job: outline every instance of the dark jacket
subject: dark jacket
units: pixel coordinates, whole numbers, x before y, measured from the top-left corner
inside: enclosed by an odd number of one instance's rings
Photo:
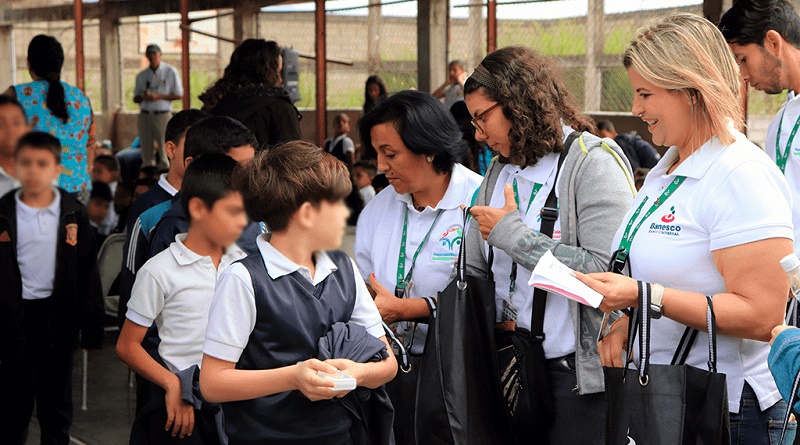
[[[50,335],[54,342],[61,342],[64,347],[73,347],[79,331],[81,332],[81,347],[91,349],[98,349],[102,343],[104,308],[102,291],[97,262],[97,247],[84,207],[64,190],[58,189],[61,195],[59,232],[57,238],[55,279],[52,300],[50,326]],[[22,354],[25,342],[23,324],[22,289],[21,274],[17,260],[17,231],[15,189],[0,198],[0,281],[4,284],[0,296],[0,361],[12,354]]]
[[[215,115],[231,117],[238,120],[252,131],[262,148],[270,147],[281,143],[301,139],[301,134],[299,122],[300,114],[291,101],[287,93],[281,88],[269,88],[262,85],[252,85],[227,93],[210,112]]]

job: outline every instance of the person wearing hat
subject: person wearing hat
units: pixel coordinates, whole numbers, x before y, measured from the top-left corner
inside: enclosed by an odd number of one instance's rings
[[[140,105],[141,111],[138,121],[138,131],[142,149],[141,153],[144,166],[155,165],[160,169],[168,168],[168,161],[164,147],[165,143],[164,137],[167,124],[171,116],[172,101],[182,99],[183,89],[176,68],[162,61],[162,52],[160,47],[154,43],[147,46],[145,54],[149,62],[149,67],[137,74],[134,91],[134,102]],[[154,144],[157,145],[159,156],[157,165],[154,153]]]

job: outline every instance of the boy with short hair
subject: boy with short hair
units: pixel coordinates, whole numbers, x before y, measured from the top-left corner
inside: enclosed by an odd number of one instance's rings
[[[257,154],[253,161],[235,174],[234,183],[242,193],[248,214],[252,220],[264,221],[272,232],[268,241],[264,235],[258,238],[258,252],[234,264],[220,276],[209,315],[200,380],[202,390],[207,399],[223,403],[227,433],[232,443],[351,443],[350,428],[356,425],[344,405],[349,399],[342,398],[341,403],[328,401],[336,397],[343,397],[347,391],[333,391],[334,382],[317,374],[331,374],[340,369],[355,378],[357,386],[376,389],[394,377],[397,367],[393,354],[389,354],[380,316],[352,259],[338,249],[345,231],[348,212],[343,201],[352,188],[348,172],[344,165],[312,144],[294,141]],[[368,357],[333,358],[322,362],[317,358],[323,355],[321,341],[346,323],[351,338],[359,338],[361,343],[352,346],[367,353]],[[380,361],[369,361],[377,355]]]
[[[340,113],[334,116],[333,123],[334,137],[326,140],[324,144],[325,151],[329,153],[346,164],[350,169],[355,164],[355,149],[353,141],[346,135],[350,130],[350,120],[347,114]]]
[[[110,233],[115,228],[115,224],[108,225],[108,217],[110,213],[113,202],[113,198],[110,187],[105,183],[95,180],[92,184],[92,189],[89,200],[86,206],[87,216],[97,241],[97,245],[101,246]]]
[[[19,186],[15,173],[15,166],[14,153],[17,143],[22,136],[30,131],[32,127],[28,124],[25,111],[21,104],[15,99],[7,96],[0,96],[0,196],[4,195],[13,189]]]
[[[212,416],[205,415],[181,398],[183,380],[177,375],[183,372],[192,377],[202,358],[201,352],[210,303],[218,275],[233,262],[246,255],[235,243],[247,221],[241,194],[232,187],[231,176],[238,163],[223,154],[206,154],[193,161],[187,169],[181,193],[181,203],[190,220],[188,233],[177,235],[169,248],[149,260],[138,273],[124,324],[117,345],[117,353],[127,365],[156,385],[159,397],[150,396],[151,406],[139,413],[132,429],[131,442],[159,443],[170,436],[186,437],[188,443],[217,443],[217,433]],[[155,321],[161,340],[158,349],[163,365],[150,356],[141,345],[148,329]],[[194,429],[198,433],[189,438]]]
[[[25,443],[35,401],[42,443],[68,443],[73,414],[72,403],[72,355],[79,331],[82,348],[99,349],[103,333],[103,308],[102,293],[97,265],[97,247],[82,205],[67,192],[52,185],[61,172],[61,146],[59,140],[48,133],[33,132],[21,137],[15,151],[16,173],[22,187],[0,197],[0,280],[4,287],[0,295],[0,379],[4,386],[3,401],[8,408],[3,416],[3,438],[15,444]]]
[[[203,153],[221,153],[229,156],[241,164],[245,164],[253,158],[258,143],[252,132],[241,123],[229,117],[215,116],[206,119],[191,127],[187,132],[184,155],[186,163]],[[174,197],[170,208],[163,213],[155,226],[150,229],[149,238],[149,257],[152,257],[166,248],[172,241],[176,234],[186,232],[188,225],[187,215]],[[258,232],[257,227],[248,227],[243,233],[239,245],[248,253],[255,251],[255,238]],[[149,230],[143,223],[143,231]]]
[[[358,189],[364,205],[365,207],[374,196],[375,198],[376,192],[372,184],[372,182],[377,173],[376,165],[373,162],[365,160],[356,162],[353,168],[353,179],[355,184]]]

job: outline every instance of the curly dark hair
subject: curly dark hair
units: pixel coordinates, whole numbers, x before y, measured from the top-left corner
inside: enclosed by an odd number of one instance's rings
[[[580,111],[572,95],[557,75],[555,67],[543,56],[528,48],[517,46],[513,46],[500,49],[488,55],[481,63],[491,78],[491,87],[483,84],[475,79],[475,75],[467,79],[464,89],[465,96],[479,90],[489,99],[500,103],[505,117],[512,123],[509,133],[510,149],[509,162],[515,165],[526,166],[535,165],[539,159],[550,153],[563,151],[563,137],[562,124],[571,126],[574,130],[594,132],[594,122]]]
[[[263,39],[247,39],[238,46],[232,54],[229,65],[225,68],[223,76],[199,96],[204,105],[203,109],[211,109],[228,93],[238,88],[253,85],[263,85],[267,87],[279,87],[282,82],[279,66],[279,61],[281,54],[281,49],[275,41],[267,41]]]

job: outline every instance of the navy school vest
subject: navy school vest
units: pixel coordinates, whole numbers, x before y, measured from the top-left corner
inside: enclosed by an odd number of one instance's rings
[[[252,254],[240,260],[251,276],[255,296],[256,324],[236,368],[249,370],[272,369],[294,364],[318,356],[318,342],[336,322],[348,322],[355,306],[356,292],[353,264],[346,254],[340,251],[329,251],[329,255],[338,269],[315,287],[297,271],[274,280],[269,276],[261,254]],[[232,444],[320,441],[327,443],[337,443],[339,437],[346,437],[351,425],[350,416],[342,404],[335,400],[312,402],[297,390],[262,397],[252,400],[223,403],[227,432]]]

